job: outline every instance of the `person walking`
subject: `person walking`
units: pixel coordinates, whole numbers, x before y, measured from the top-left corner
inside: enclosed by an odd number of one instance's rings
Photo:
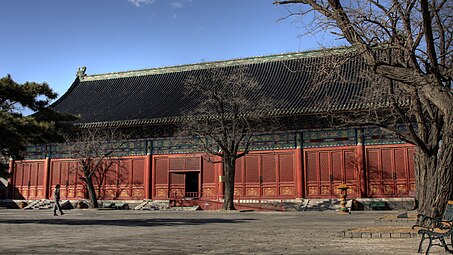
[[[57,216],[57,210],[59,210],[60,214],[63,215],[64,215],[64,213],[61,208],[60,203],[60,184],[56,184],[54,192],[54,201],[55,203],[53,209],[54,212],[54,216]]]

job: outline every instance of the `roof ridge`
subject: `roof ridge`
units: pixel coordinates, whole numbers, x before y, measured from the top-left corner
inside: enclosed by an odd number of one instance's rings
[[[120,78],[149,75],[154,74],[171,73],[195,70],[229,66],[259,63],[264,63],[274,61],[278,59],[283,60],[288,60],[298,58],[304,58],[320,56],[322,53],[335,54],[343,53],[352,47],[337,47],[335,48],[328,48],[305,51],[297,52],[292,52],[268,55],[257,56],[241,58],[236,58],[225,60],[221,60],[188,64],[175,65],[169,66],[132,70],[126,71],[112,72],[100,74],[86,75],[80,77],[80,82],[89,81],[111,79]]]

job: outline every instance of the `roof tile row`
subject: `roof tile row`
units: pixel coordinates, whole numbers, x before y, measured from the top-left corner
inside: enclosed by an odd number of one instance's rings
[[[76,123],[85,126],[104,126],[108,125],[119,126],[125,125],[129,126],[172,123],[179,120],[183,115],[183,111],[197,106],[194,101],[184,96],[184,83],[188,77],[207,75],[210,68],[222,68],[230,70],[236,67],[244,67],[262,85],[263,93],[267,96],[276,100],[280,104],[274,109],[270,109],[269,114],[278,115],[316,114],[334,111],[353,111],[367,109],[370,103],[382,103],[383,97],[374,97],[375,102],[370,101],[370,94],[374,85],[381,83],[381,79],[375,75],[360,57],[345,57],[348,53],[339,54],[340,50],[336,50],[332,53],[295,53],[220,62],[214,62],[173,67],[96,75],[91,75],[77,78],[71,87],[52,107],[60,111],[82,116]]]

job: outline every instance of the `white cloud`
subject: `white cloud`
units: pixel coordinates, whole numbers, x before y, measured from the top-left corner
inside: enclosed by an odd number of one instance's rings
[[[136,6],[137,7],[139,7],[143,5],[149,5],[153,4],[156,0],[128,0],[128,2],[129,2]]]
[[[178,0],[180,1],[175,1],[171,3],[171,6],[174,8],[181,8],[187,3],[191,3],[194,1],[192,0]]]
[[[181,2],[173,2],[172,5],[173,8],[182,8],[183,7],[183,3]]]

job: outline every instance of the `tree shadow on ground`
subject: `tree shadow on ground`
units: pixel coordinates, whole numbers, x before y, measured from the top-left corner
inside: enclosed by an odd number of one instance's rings
[[[213,224],[227,224],[242,223],[255,220],[253,219],[223,219],[219,218],[207,219],[195,219],[173,218],[147,219],[101,219],[97,220],[93,219],[86,219],[88,220],[77,219],[51,218],[53,219],[30,219],[0,220],[0,224],[37,224],[60,225],[79,225],[102,226],[124,226],[128,227],[143,226],[147,227],[168,226],[200,225]]]

